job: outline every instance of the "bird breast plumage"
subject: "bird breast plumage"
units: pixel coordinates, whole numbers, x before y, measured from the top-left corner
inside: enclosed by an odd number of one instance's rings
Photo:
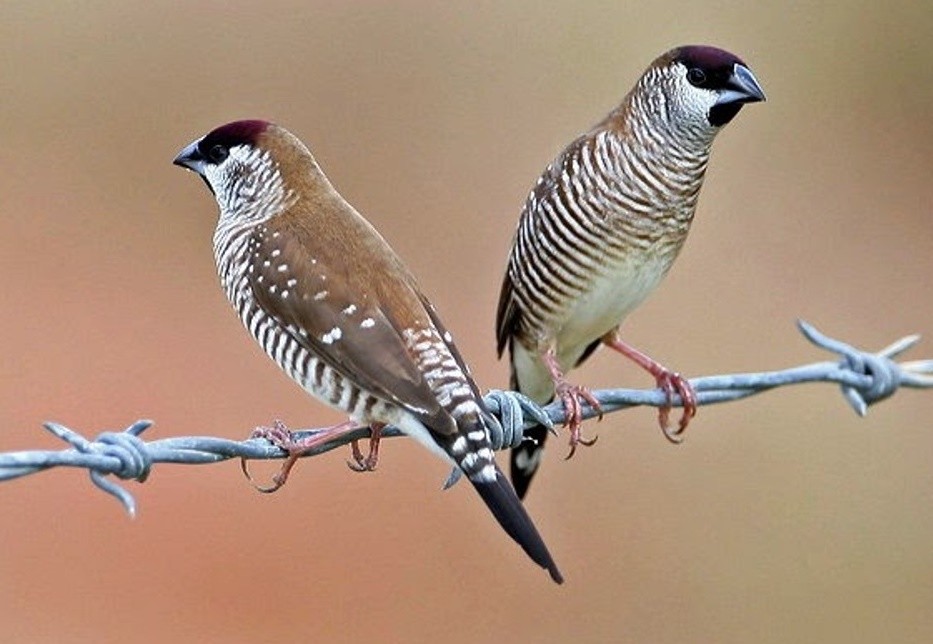
[[[244,325],[267,355],[281,367],[291,379],[313,396],[332,407],[346,413],[356,421],[366,423],[376,418],[389,423],[398,421],[401,415],[400,411],[377,397],[364,393],[321,359],[308,350],[301,338],[305,331],[294,326],[284,324],[259,306],[249,280],[249,229],[239,231],[219,228],[215,235],[215,254],[219,273],[224,291]]]
[[[592,342],[593,338],[599,338],[616,327],[653,292],[671,266],[673,258],[658,254],[648,254],[644,257],[623,259],[610,270],[600,274],[593,279],[582,297],[574,301],[564,314],[562,322],[557,328],[555,340],[559,349],[557,356],[562,370],[567,370],[574,366],[587,346]]]
[[[561,349],[560,361],[563,368],[572,366],[584,346],[615,326],[647,297],[663,278],[679,252],[690,228],[705,164],[694,173],[648,180],[646,174],[631,170],[642,163],[625,147],[605,132],[591,139],[582,139],[551,167],[529,198],[519,224],[509,268],[515,304],[521,311],[519,338],[540,352],[557,341]]]

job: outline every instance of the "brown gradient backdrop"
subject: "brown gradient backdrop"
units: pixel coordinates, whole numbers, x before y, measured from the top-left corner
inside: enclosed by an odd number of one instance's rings
[[[485,388],[505,385],[507,369],[494,355],[493,317],[504,260],[521,204],[536,175],[563,145],[613,107],[652,58],[675,44],[708,41],[736,51],[748,61],[768,93],[769,102],[747,108],[718,142],[692,237],[664,287],[627,323],[627,339],[689,375],[777,368],[822,359],[793,329],[798,315],[857,345],[875,349],[910,331],[930,337],[912,357],[933,356],[931,145],[933,141],[933,11],[923,2],[801,3],[794,8],[748,8],[748,2],[526,3],[334,2],[304,3],[3,3],[0,14],[0,260],[3,300],[0,310],[0,451],[59,447],[38,425],[52,418],[91,435],[149,416],[157,421],[148,438],[204,434],[238,438],[276,416],[303,427],[340,420],[291,384],[248,338],[218,288],[210,247],[216,207],[200,180],[170,165],[177,149],[221,122],[249,116],[276,119],[307,141],[338,188],[372,220],[419,276]],[[135,522],[76,470],[47,473],[0,485],[0,640],[13,642],[520,641],[549,642],[920,642],[933,640],[933,394],[904,391],[858,420],[832,386],[783,389],[742,403],[702,409],[679,449],[663,440],[650,410],[633,410],[587,426],[600,443],[564,463],[562,437],[529,496],[529,507],[568,581],[557,588],[507,539],[466,485],[441,494],[446,467],[411,441],[391,440],[375,475],[352,475],[339,452],[300,464],[286,489],[271,497],[253,493],[234,463],[202,467],[159,466],[144,486],[130,484],[141,506]],[[591,385],[648,386],[646,376],[611,355],[599,355],[577,378]]]

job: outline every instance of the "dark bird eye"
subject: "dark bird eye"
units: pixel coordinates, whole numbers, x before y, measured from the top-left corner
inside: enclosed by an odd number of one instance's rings
[[[702,69],[694,67],[688,70],[687,75],[687,79],[692,85],[696,86],[700,86],[706,82],[707,78],[706,73]]]
[[[228,149],[224,145],[217,144],[210,148],[207,155],[208,159],[214,164],[218,164],[225,160],[228,157],[229,153]]]

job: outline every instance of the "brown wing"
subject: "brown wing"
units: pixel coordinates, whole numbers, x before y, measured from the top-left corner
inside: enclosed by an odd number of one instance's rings
[[[400,406],[419,417],[433,431],[448,434],[456,432],[456,423],[440,405],[424,379],[407,347],[397,320],[393,320],[382,305],[386,283],[402,291],[401,298],[420,304],[418,297],[404,291],[412,287],[383,273],[380,280],[367,281],[361,275],[333,268],[348,266],[344,253],[352,251],[338,240],[328,247],[326,240],[306,238],[309,232],[300,227],[276,235],[274,230],[260,225],[250,239],[251,258],[254,267],[249,276],[250,284],[258,301],[303,347],[346,378],[363,389]],[[364,257],[353,257],[364,265],[367,261],[365,241],[357,239],[352,252],[364,251]]]
[[[500,292],[496,320],[497,354],[500,359],[507,345],[508,346],[513,335],[518,329],[521,312],[514,300],[513,285],[508,267],[507,267]]]
[[[526,199],[512,244],[509,259],[502,285],[497,310],[497,319],[496,324],[498,357],[501,357],[506,347],[521,325],[522,311],[516,299],[515,288],[511,273],[512,264],[515,254],[519,252],[519,236],[528,228],[535,230],[534,219],[539,216],[537,211],[541,203],[557,199],[556,194],[559,188],[560,174],[572,151],[580,147],[585,139],[585,134],[573,142],[547,167]]]

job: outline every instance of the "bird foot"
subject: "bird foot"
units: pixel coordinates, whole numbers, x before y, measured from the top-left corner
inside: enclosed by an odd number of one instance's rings
[[[352,460],[347,461],[348,468],[356,472],[370,472],[375,471],[378,463],[379,451],[379,446],[381,438],[381,433],[384,425],[379,423],[375,423],[370,426],[371,435],[369,441],[369,453],[364,457],[359,447],[359,441],[355,440],[351,442]]]
[[[695,390],[688,380],[679,374],[668,369],[644,353],[624,342],[619,335],[618,330],[614,330],[603,337],[603,341],[607,346],[624,355],[654,376],[658,387],[663,390],[666,396],[666,404],[659,408],[658,418],[660,426],[665,437],[671,442],[677,444],[683,441],[682,435],[691,420],[697,413],[697,399]],[[675,394],[679,396],[682,402],[683,412],[677,427],[671,427],[669,420]]]
[[[591,439],[585,439],[582,435],[582,401],[586,402],[598,415],[600,421],[603,415],[600,403],[589,390],[581,386],[571,384],[562,380],[556,387],[556,392],[564,404],[565,416],[564,426],[568,428],[570,433],[570,450],[566,458],[568,461],[575,453],[578,445],[591,446],[597,441],[598,437]]]
[[[313,448],[332,440],[354,429],[356,424],[349,420],[334,426],[321,429],[312,436],[298,441],[282,420],[275,420],[272,427],[259,426],[251,433],[250,438],[263,438],[288,454],[286,459],[278,473],[272,477],[272,485],[264,486],[256,484],[248,468],[247,459],[241,458],[241,469],[254,488],[263,493],[272,493],[281,488],[286,482],[291,470],[299,458]]]
[[[658,418],[660,426],[665,437],[671,442],[677,444],[681,443],[683,439],[682,435],[697,411],[697,404],[696,391],[688,381],[678,373],[662,368],[655,376],[658,387],[665,392],[667,399],[667,404],[659,408]],[[676,427],[670,424],[670,416],[673,400],[675,394],[679,396],[682,402],[683,412]]]

